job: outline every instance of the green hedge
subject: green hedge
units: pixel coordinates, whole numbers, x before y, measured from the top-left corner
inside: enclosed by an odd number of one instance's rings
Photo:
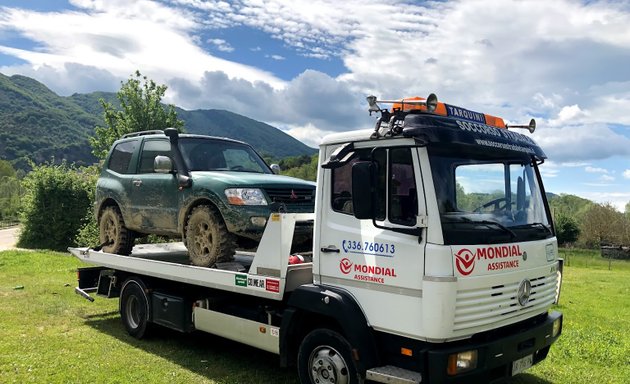
[[[36,166],[25,178],[23,183],[26,193],[22,200],[21,219],[22,227],[17,246],[25,248],[47,249],[65,251],[67,247],[76,245],[75,238],[79,230],[83,226],[87,213],[91,208],[97,174],[96,167],[78,168],[63,163],[59,165],[47,164]]]

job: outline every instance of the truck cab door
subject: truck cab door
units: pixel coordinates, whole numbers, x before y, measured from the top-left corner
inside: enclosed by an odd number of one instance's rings
[[[371,325],[380,329],[402,331],[411,334],[418,334],[420,325],[422,288],[424,269],[425,230],[421,229],[426,213],[426,208],[417,148],[409,146],[373,149],[357,149],[346,164],[330,169],[321,169],[320,174],[323,178],[321,208],[319,212],[319,231],[315,239],[319,257],[315,272],[322,284],[331,284],[348,290],[360,303]],[[374,210],[376,218],[374,223],[371,219],[360,220],[355,217],[353,209],[352,166],[361,161],[372,161],[376,168],[374,191],[376,195]],[[361,193],[369,194],[373,192],[366,190]]]
[[[179,208],[180,193],[178,189],[177,179],[174,173],[155,173],[154,168],[154,161],[156,156],[166,156],[172,158],[169,141],[165,139],[148,139],[143,142],[139,158],[137,171],[132,180],[131,192],[130,197],[133,220],[139,227],[148,229],[153,233],[177,233],[177,215]]]

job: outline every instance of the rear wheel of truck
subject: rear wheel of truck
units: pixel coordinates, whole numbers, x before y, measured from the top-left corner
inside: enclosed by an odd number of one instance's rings
[[[365,381],[359,376],[351,354],[351,347],[347,340],[337,332],[327,329],[316,329],[308,334],[301,343],[298,353],[298,371],[301,383],[322,384],[360,384]]]
[[[134,278],[129,278],[123,284],[120,296],[120,312],[121,318],[128,333],[135,338],[139,339],[148,336],[151,325],[149,322],[150,306],[150,302],[147,293],[146,287],[141,280]]]
[[[121,212],[116,206],[110,206],[105,208],[104,208],[100,215],[99,222],[99,236],[101,244],[105,244],[102,248],[103,252],[125,255],[129,255],[132,251],[134,240],[132,232],[125,227]]]
[[[186,246],[188,250],[190,259],[193,265],[208,267],[214,266],[218,262],[225,262],[232,261],[235,250],[235,243],[233,239],[233,235],[229,233],[225,224],[216,210],[208,206],[199,206],[194,208],[188,218],[186,229]]]

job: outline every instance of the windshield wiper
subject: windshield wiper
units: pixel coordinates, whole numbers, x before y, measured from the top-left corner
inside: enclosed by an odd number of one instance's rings
[[[550,227],[542,223],[538,222],[533,222],[535,223],[529,223],[517,226],[512,227],[515,228],[528,228],[526,227],[532,228],[534,227],[538,228],[543,229],[551,235],[553,235],[553,233]]]
[[[514,239],[518,236],[512,230],[505,226],[497,222],[489,220],[472,220],[466,217],[460,217],[460,218],[463,222],[467,222],[469,223],[486,225],[487,227],[491,227],[493,226],[502,230],[510,235],[512,239]]]

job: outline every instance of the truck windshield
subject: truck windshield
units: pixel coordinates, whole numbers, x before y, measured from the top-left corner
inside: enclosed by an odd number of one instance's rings
[[[235,142],[211,139],[197,138],[181,138],[179,142],[183,157],[191,171],[233,171],[244,172],[265,173],[270,174],[272,172],[262,158],[249,146]]]
[[[465,156],[451,156],[438,150],[430,151],[431,165],[445,244],[452,245],[504,243],[545,239],[553,236],[535,169],[528,156],[509,158],[493,159],[491,153]]]

